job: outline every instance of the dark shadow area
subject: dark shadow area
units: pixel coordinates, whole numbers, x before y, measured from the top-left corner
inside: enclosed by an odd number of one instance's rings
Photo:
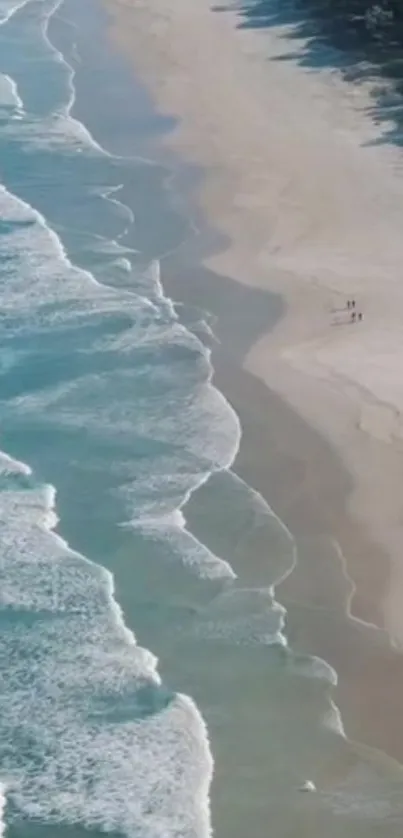
[[[318,0],[244,0],[237,7],[239,14],[239,27],[248,29],[279,28],[279,37],[284,39],[284,53],[275,60],[294,60],[304,67],[312,70],[329,69],[337,70],[345,80],[359,84],[373,80],[371,116],[375,123],[382,127],[382,136],[377,142],[403,145],[403,5],[397,0]],[[234,7],[230,4],[214,6],[215,11],[226,11]]]

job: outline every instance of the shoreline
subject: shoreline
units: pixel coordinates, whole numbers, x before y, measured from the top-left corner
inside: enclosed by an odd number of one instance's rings
[[[360,704],[360,680],[368,680],[362,671],[348,683],[351,665],[350,654],[346,662],[329,637],[318,637],[316,616],[319,610],[295,572],[281,587],[279,597],[286,607],[292,603],[293,620],[289,623],[293,646],[326,658],[340,675],[336,696],[348,729],[358,738],[403,760],[403,743],[396,735],[399,712],[399,697],[403,692],[403,678],[399,672],[400,657],[390,646],[384,627],[400,638],[400,622],[396,613],[399,602],[399,586],[395,603],[388,599],[389,571],[398,572],[390,539],[385,538],[388,520],[367,521],[375,501],[370,484],[372,467],[392,477],[391,491],[386,494],[396,498],[401,470],[401,454],[385,440],[385,418],[362,413],[363,391],[350,380],[344,388],[317,362],[317,369],[308,369],[314,353],[304,358],[305,348],[322,339],[324,312],[344,298],[346,282],[336,291],[329,279],[321,286],[310,277],[310,282],[298,285],[291,266],[269,272],[261,210],[266,210],[256,179],[242,191],[242,170],[237,184],[231,178],[238,160],[231,169],[222,164],[218,148],[216,166],[212,167],[212,148],[203,154],[205,130],[197,144],[195,136],[201,120],[192,125],[192,109],[183,71],[190,54],[173,53],[179,42],[173,37],[177,23],[168,0],[160,0],[155,18],[140,3],[132,10],[129,3],[112,1],[104,3],[114,17],[112,36],[125,55],[135,45],[136,58],[129,56],[149,86],[162,113],[181,117],[181,122],[163,142],[186,160],[203,166],[205,176],[201,186],[201,206],[207,217],[230,242],[229,246],[202,260],[205,272],[211,270],[222,285],[224,277],[248,294],[270,292],[284,294],[289,309],[271,333],[261,334],[237,365],[223,346],[214,352],[215,382],[232,402],[242,422],[244,436],[234,469],[260,491],[298,538],[313,548],[309,527],[320,537],[323,551],[323,535],[337,537],[339,544],[332,543],[319,597],[328,616],[329,597],[325,587],[334,573],[342,590],[338,602],[348,643],[354,634],[354,661],[360,660],[364,649],[364,666],[371,662],[370,682],[372,687],[386,674],[394,679],[376,691],[364,719]],[[287,497],[268,489],[268,478],[259,473],[259,458],[245,454],[244,396],[247,386],[253,393],[248,401],[256,407],[250,435],[267,432],[256,405],[268,400],[270,411],[276,403],[279,414],[276,430],[294,419],[314,438],[309,450],[317,450],[312,462],[297,438],[295,455],[313,475],[299,479],[308,499]],[[186,277],[169,276],[164,262],[164,285],[175,298],[215,311],[214,295],[204,288],[189,289]],[[334,510],[334,467],[344,474],[344,483]],[[217,17],[217,29],[227,36],[233,22],[231,13]],[[205,118],[213,136],[221,115],[207,108]],[[149,32],[140,46],[133,22],[149,24]],[[379,718],[379,700],[388,719],[388,733],[373,721]],[[292,433],[283,435],[280,470]],[[309,481],[316,483],[318,514],[311,519],[315,500]],[[255,72],[255,57],[246,51],[242,58]],[[181,7],[179,29],[187,25],[189,16]],[[318,568],[318,550],[309,575],[312,581]],[[353,455],[345,469],[343,448]],[[304,611],[305,629],[296,615]],[[251,272],[249,259],[255,248],[255,258]],[[290,345],[295,351],[290,364],[289,351]],[[309,492],[312,506],[307,516]],[[216,14],[203,8],[203,15]],[[318,414],[317,399],[322,403]],[[203,101],[197,107],[203,112]],[[356,419],[361,409],[361,422]]]
[[[354,588],[345,563],[329,533],[334,530],[342,532],[351,549],[355,548],[359,558],[371,552],[381,585],[387,582],[387,565],[362,528],[350,519],[345,503],[352,486],[351,479],[337,455],[323,438],[280,397],[249,371],[239,365],[243,347],[237,347],[236,331],[232,331],[233,343],[229,352],[227,341],[230,330],[223,312],[233,310],[242,298],[243,312],[264,310],[264,294],[242,287],[232,279],[193,265],[190,287],[188,281],[190,268],[179,267],[173,256],[168,264],[164,263],[164,289],[188,306],[216,312],[219,297],[219,314],[214,329],[220,344],[213,347],[214,383],[234,407],[242,425],[242,439],[232,470],[263,496],[294,536],[298,553],[298,564],[289,576],[275,584],[276,597],[287,610],[287,638],[294,652],[316,656],[331,665],[338,675],[338,683],[333,692],[333,698],[340,709],[347,737],[382,751],[399,761],[403,754],[402,741],[395,737],[400,715],[400,698],[403,682],[400,672],[400,655],[391,648],[389,637],[375,622],[382,614],[373,610],[367,622],[351,614],[350,609]],[[196,525],[200,488],[192,497],[185,510],[186,519],[192,532],[206,542],[206,533]],[[364,679],[379,686],[374,695],[368,694],[366,713],[362,708],[362,684]],[[386,728],[378,722],[381,699],[390,721]],[[391,678],[396,679],[396,689],[390,690]],[[389,676],[382,687],[385,666]]]
[[[281,126],[272,128],[263,97],[267,80],[259,51],[263,41],[253,32],[235,32],[236,14],[231,10],[222,15],[211,10],[206,0],[188,11],[182,1],[172,10],[170,0],[159,0],[150,13],[143,4],[117,0],[109,5],[126,25],[113,34],[120,46],[148,82],[161,112],[180,115],[181,120],[165,143],[187,161],[205,166],[205,177],[197,198],[216,227],[232,244],[206,260],[205,265],[248,286],[283,294],[288,304],[287,316],[270,335],[263,336],[249,353],[244,365],[286,400],[335,447],[359,487],[351,501],[353,513],[364,520],[375,541],[384,543],[403,591],[400,564],[400,504],[396,504],[396,490],[403,472],[403,458],[400,443],[400,389],[392,384],[388,363],[392,358],[398,379],[401,292],[396,276],[403,256],[395,229],[400,227],[400,192],[394,181],[399,161],[397,152],[386,150],[387,166],[377,159],[377,149],[371,146],[378,133],[367,118],[357,145],[352,147],[352,133],[358,123],[349,103],[340,105],[332,118],[341,124],[329,152],[329,166],[335,164],[342,179],[334,197],[327,193],[336,186],[333,181],[312,195],[312,172],[304,173],[306,164],[316,165],[318,147],[308,148],[312,138],[305,127],[297,141],[305,153],[290,176],[287,169],[297,146],[287,149],[285,163],[274,156],[298,121],[287,106],[283,109],[274,82],[269,90],[270,104],[277,107]],[[343,305],[350,294],[365,304],[365,320],[359,330],[329,329],[331,309]],[[216,67],[207,68],[204,55],[193,63],[195,39],[208,34],[211,52],[220,45],[220,80],[216,98],[210,96]],[[397,602],[389,598],[385,615],[388,629],[398,642],[403,639],[403,627]],[[306,78],[300,70],[281,63],[280,78],[287,93],[291,84],[304,88]],[[368,484],[368,464],[374,462],[374,472],[382,468],[391,486],[386,506],[384,490]],[[319,95],[317,76],[309,101],[313,107],[318,99],[316,119],[321,127],[326,106]],[[352,178],[360,199],[347,208],[343,190]],[[340,85],[332,80],[330,107],[339,105]],[[358,217],[363,203],[366,209],[356,231],[348,229]],[[369,174],[377,177],[372,191],[364,190]],[[376,329],[367,322],[376,312],[380,322]],[[328,159],[322,155],[320,176],[328,166]],[[323,212],[329,212],[328,225],[320,225]],[[386,174],[385,200],[379,191]],[[272,171],[278,161],[287,171]],[[389,297],[385,288],[386,278],[394,295]],[[191,67],[193,96],[187,82]],[[385,340],[385,351],[379,352],[379,340]],[[313,249],[309,237],[313,227],[315,234]],[[382,223],[386,210],[389,214],[387,226]],[[273,56],[280,51],[274,39]],[[376,232],[368,238],[368,224]],[[304,398],[308,387],[314,398]],[[370,363],[376,361],[372,379]],[[235,143],[236,127],[242,129]],[[239,112],[246,113],[240,125]],[[356,611],[362,617],[362,605]]]
[[[372,681],[383,683],[370,631],[344,618],[350,586],[326,529],[344,518],[344,504],[352,483],[328,445],[275,394],[242,366],[245,356],[282,315],[281,298],[209,271],[202,263],[230,247],[198,208],[192,219],[192,200],[202,183],[199,173],[172,154],[172,166],[161,163],[157,148],[166,131],[139,79],[107,39],[107,16],[97,3],[67,0],[59,17],[28,5],[11,38],[11,70],[17,42],[42,59],[25,85],[24,49],[20,73],[26,116],[5,143],[4,180],[27,200],[39,228],[29,223],[16,254],[13,238],[4,263],[23,267],[5,293],[7,342],[17,363],[4,370],[3,447],[33,469],[28,483],[5,474],[5,535],[11,564],[4,625],[12,640],[10,719],[5,719],[5,768],[10,777],[8,824],[12,836],[48,835],[49,824],[64,835],[171,835],[261,838],[267,828],[288,838],[328,834],[335,838],[377,835],[386,811],[385,837],[396,838],[401,822],[402,768],[385,755],[346,737],[335,700],[336,672],[304,649],[340,659],[349,732],[356,725],[367,674],[355,661],[369,662]],[[225,393],[237,409],[245,429],[235,468],[280,510],[298,534],[300,564],[290,578],[296,555],[293,533],[229,467],[240,422],[229,423]],[[156,270],[143,274],[143,267],[161,255],[163,286],[184,302],[177,322]],[[30,104],[41,100],[44,78],[56,85],[51,114],[44,120]],[[35,119],[39,149],[19,145]],[[188,326],[212,349],[215,368]],[[359,730],[374,723],[372,699]],[[60,152],[51,144],[53,120],[59,128]],[[196,490],[196,475],[209,472],[210,481]],[[127,261],[115,258],[133,243],[136,249]],[[188,528],[177,511],[185,497]],[[4,214],[14,216],[12,189]],[[69,141],[79,133],[85,142],[75,149]],[[106,154],[93,153],[90,133]],[[203,310],[192,308],[192,294],[199,295]],[[379,643],[379,666],[390,666]],[[65,96],[71,104],[58,122]],[[154,509],[169,514],[151,522]],[[223,394],[209,386],[212,373]],[[25,297],[34,300],[26,319]],[[300,795],[311,783],[317,794]]]

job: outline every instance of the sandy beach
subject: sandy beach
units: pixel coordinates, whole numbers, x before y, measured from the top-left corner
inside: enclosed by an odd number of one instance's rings
[[[403,196],[402,160],[396,149],[374,143],[380,134],[367,112],[370,104],[370,84],[355,90],[327,69],[314,73],[278,57],[289,51],[285,26],[261,31],[240,29],[236,10],[214,10],[207,0],[153,0],[153,4],[132,0],[108,0],[113,36],[149,86],[160,111],[179,120],[165,142],[181,157],[204,168],[195,199],[216,231],[225,235],[228,244],[204,259],[204,274],[189,283],[189,273],[167,269],[168,290],[177,298],[216,311],[214,299],[221,301],[216,331],[222,343],[215,354],[216,380],[241,417],[245,436],[235,468],[265,497],[295,533],[302,562],[281,588],[281,601],[293,605],[289,633],[293,646],[326,658],[339,672],[338,697],[348,734],[403,760],[403,738],[399,730],[403,679],[402,660],[396,648],[403,643],[403,589],[401,484],[403,465],[401,412],[403,408],[401,322],[403,314],[401,211]],[[278,293],[286,300],[286,314],[267,332],[258,315],[265,291]],[[242,288],[248,289],[252,339],[241,341],[242,320],[225,316],[242,297]],[[364,315],[362,323],[350,324],[346,303],[353,296]],[[230,278],[221,287],[217,275]]]

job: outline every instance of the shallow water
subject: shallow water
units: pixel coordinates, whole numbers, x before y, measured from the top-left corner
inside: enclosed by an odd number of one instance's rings
[[[4,828],[9,835],[76,835],[91,830],[144,838],[168,836],[240,835],[279,835],[362,835],[398,835],[402,814],[400,769],[346,742],[330,692],[336,674],[322,661],[294,656],[286,645],[285,612],[276,601],[274,586],[297,561],[294,539],[261,498],[230,471],[240,439],[239,421],[229,404],[211,383],[208,316],[201,313],[196,334],[184,326],[162,289],[158,257],[191,234],[191,227],[175,206],[168,168],[143,158],[166,123],[153,115],[146,98],[112,53],[103,70],[137,92],[135,117],[124,120],[126,141],[117,146],[116,120],[127,104],[114,102],[112,120],[96,77],[91,86],[91,49],[85,50],[85,34],[106,25],[98,9],[85,5],[32,0],[19,4],[2,0],[0,36],[0,237],[1,337],[0,380],[2,455],[0,463],[2,710],[1,714],[0,776],[5,792]],[[184,505],[199,486],[192,513],[199,539],[187,530]],[[299,784],[312,777],[321,791],[316,795],[300,795]],[[86,106],[95,140],[75,117]],[[136,156],[112,156],[127,153],[131,134]]]

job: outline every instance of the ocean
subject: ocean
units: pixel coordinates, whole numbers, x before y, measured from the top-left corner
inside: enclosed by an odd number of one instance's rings
[[[62,836],[106,833],[133,838],[204,838],[208,836],[328,836],[399,836],[403,817],[401,769],[394,762],[348,741],[331,692],[338,676],[325,661],[293,653],[287,642],[286,611],[276,599],[276,584],[291,572],[299,558],[293,536],[261,496],[232,470],[242,435],[237,414],[212,381],[213,321],[207,312],[197,311],[190,325],[164,291],[161,258],[196,233],[176,193],[175,167],[157,159],[156,144],[172,122],[154,113],[146,94],[105,41],[106,17],[97,5],[73,0],[0,0],[0,372],[1,670],[0,769],[3,836]],[[195,528],[187,528],[186,507],[191,498]],[[301,794],[300,786],[314,781],[319,793]],[[129,118],[127,96],[135,104]]]

